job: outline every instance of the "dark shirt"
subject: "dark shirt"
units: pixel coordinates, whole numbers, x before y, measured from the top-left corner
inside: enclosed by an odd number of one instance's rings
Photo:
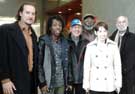
[[[59,42],[52,42],[53,47],[54,51],[54,55],[56,67],[55,70],[56,70],[55,73],[55,80],[54,87],[57,87],[64,86],[64,81],[63,74],[62,61],[62,52],[61,41],[57,41]]]

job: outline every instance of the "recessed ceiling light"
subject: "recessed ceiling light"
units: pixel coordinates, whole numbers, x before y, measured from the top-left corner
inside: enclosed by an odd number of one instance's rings
[[[63,12],[61,11],[57,12],[60,14]]]
[[[81,15],[81,13],[79,12],[77,12],[76,15]]]
[[[70,11],[73,9],[69,8],[67,9]]]

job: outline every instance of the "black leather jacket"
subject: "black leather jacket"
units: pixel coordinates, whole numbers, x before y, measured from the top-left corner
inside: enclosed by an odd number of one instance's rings
[[[86,46],[86,44],[89,42],[87,40],[83,40],[81,36],[80,37],[77,47],[74,42],[71,38],[71,34],[68,39],[68,40],[70,47],[69,49],[71,54],[69,60],[70,64],[68,64],[72,66],[70,66],[72,70],[71,71],[73,79],[73,84],[81,84],[83,81],[83,67],[84,57]]]
[[[49,88],[53,88],[53,84],[55,83],[53,83],[55,76],[55,65],[56,67],[55,63],[54,54],[53,48],[51,42],[51,37],[47,35],[43,35],[45,36],[41,36],[39,40],[39,66],[38,71],[39,77],[40,87],[43,87],[44,85],[48,85]],[[67,40],[62,37],[61,36],[62,50],[62,65],[63,69],[64,81],[65,86],[67,86],[69,78],[68,77],[68,62],[69,58],[68,60],[69,46]]]

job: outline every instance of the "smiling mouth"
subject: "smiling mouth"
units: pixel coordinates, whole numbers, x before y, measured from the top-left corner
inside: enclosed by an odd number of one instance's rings
[[[57,33],[60,33],[60,30],[56,30]]]

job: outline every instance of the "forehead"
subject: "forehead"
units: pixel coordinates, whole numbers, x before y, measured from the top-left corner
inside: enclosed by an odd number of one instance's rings
[[[117,22],[120,22],[127,21],[126,17],[122,16],[120,16],[119,18],[118,16]]]
[[[92,20],[95,20],[90,17],[86,17],[88,18],[84,19],[84,21],[90,20],[94,21]]]
[[[60,20],[54,19],[53,18],[52,23],[55,23],[62,24],[62,22]]]
[[[83,27],[80,25],[75,25],[73,26],[72,27],[72,28]]]
[[[34,6],[32,5],[24,5],[23,10],[24,11],[31,11],[35,12],[36,10]]]
[[[99,31],[103,30],[107,30],[102,26],[99,26],[98,30],[99,28]]]

